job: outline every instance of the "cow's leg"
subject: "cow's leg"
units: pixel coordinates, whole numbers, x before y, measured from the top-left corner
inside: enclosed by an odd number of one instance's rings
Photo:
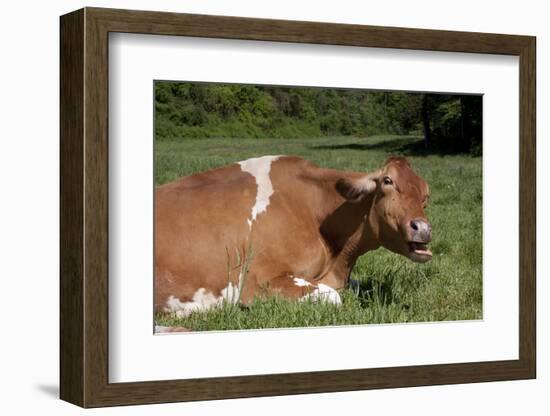
[[[286,274],[282,276],[279,276],[269,281],[266,285],[267,293],[280,295],[286,298],[294,299],[300,301],[310,299],[314,301],[323,301],[335,304],[341,304],[341,299],[339,294],[336,290],[325,284],[320,283],[318,284],[290,274]]]
[[[301,284],[302,279],[296,278],[293,275],[285,274],[269,280],[264,286],[265,293],[268,295],[276,295],[290,299],[298,300],[312,293],[315,288],[311,285]]]

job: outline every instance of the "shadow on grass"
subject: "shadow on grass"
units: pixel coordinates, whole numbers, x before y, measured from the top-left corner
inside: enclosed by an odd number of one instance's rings
[[[364,141],[360,143],[348,143],[324,145],[310,145],[309,148],[317,150],[379,150],[389,154],[398,154],[406,156],[423,156],[436,155],[440,156],[447,155],[463,154],[468,153],[452,149],[443,149],[430,147],[426,147],[424,139],[420,137],[395,138],[389,137],[389,138],[369,143],[368,138]]]
[[[366,281],[350,280],[349,287],[357,296],[363,308],[369,307],[374,302],[384,306],[390,305],[396,301],[396,297],[394,293],[392,281],[379,281],[369,277]]]

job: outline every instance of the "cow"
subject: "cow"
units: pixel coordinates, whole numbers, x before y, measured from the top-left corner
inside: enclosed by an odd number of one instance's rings
[[[409,162],[404,157],[390,157],[381,169],[368,173],[363,173],[322,168],[302,158],[293,156],[262,156],[193,175],[157,187],[155,191],[155,310],[182,317],[228,302],[247,305],[256,296],[276,295],[297,300],[312,299],[341,304],[339,290],[345,287],[358,257],[367,252],[382,247],[416,262],[428,262],[433,255],[426,245],[431,241],[431,227],[424,212],[429,196],[429,185],[414,172]]]

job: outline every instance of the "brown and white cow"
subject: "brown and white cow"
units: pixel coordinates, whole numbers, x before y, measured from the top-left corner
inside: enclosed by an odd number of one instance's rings
[[[276,294],[293,299],[314,298],[340,303],[338,291],[345,286],[358,256],[382,246],[417,262],[425,262],[431,259],[431,252],[425,245],[431,241],[431,227],[424,214],[429,192],[428,184],[413,171],[408,161],[401,157],[391,157],[381,169],[371,173],[362,173],[324,169],[301,158],[289,156],[264,156],[180,179],[157,188],[155,196],[155,309],[159,312],[170,312],[183,316],[218,305],[224,301],[248,303],[254,296]]]

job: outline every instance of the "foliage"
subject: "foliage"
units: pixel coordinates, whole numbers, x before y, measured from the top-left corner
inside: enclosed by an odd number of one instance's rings
[[[280,139],[242,139],[238,140],[216,139],[195,139],[156,142],[155,151],[155,181],[157,185],[171,181],[181,176],[203,171],[252,157],[269,154],[291,154],[304,157],[323,167],[366,172],[378,169],[389,154],[402,154],[407,156],[414,168],[430,184],[431,196],[426,213],[433,227],[433,240],[430,247],[434,254],[432,262],[419,264],[383,249],[367,253],[359,258],[351,277],[360,282],[360,288],[347,288],[342,292],[343,305],[339,307],[311,302],[298,303],[278,298],[256,299],[246,310],[230,305],[181,319],[169,315],[157,316],[157,324],[182,326],[197,330],[261,328],[408,322],[482,319],[482,159],[461,155],[428,154],[424,152],[424,138],[420,136],[382,136],[363,138],[338,136],[304,140]]]
[[[264,86],[256,86],[237,84],[215,84],[157,81],[155,85],[155,132],[157,140],[168,140],[194,138],[306,138],[333,136],[350,136],[365,137],[378,134],[421,134],[424,130],[431,139],[425,142],[428,147],[442,151],[452,151],[481,153],[481,97],[327,88]]]
[[[423,120],[426,146],[435,149],[454,152],[468,152],[475,156],[481,155],[482,151],[482,97],[474,95],[450,95],[424,94],[422,101],[423,108],[429,116]]]

